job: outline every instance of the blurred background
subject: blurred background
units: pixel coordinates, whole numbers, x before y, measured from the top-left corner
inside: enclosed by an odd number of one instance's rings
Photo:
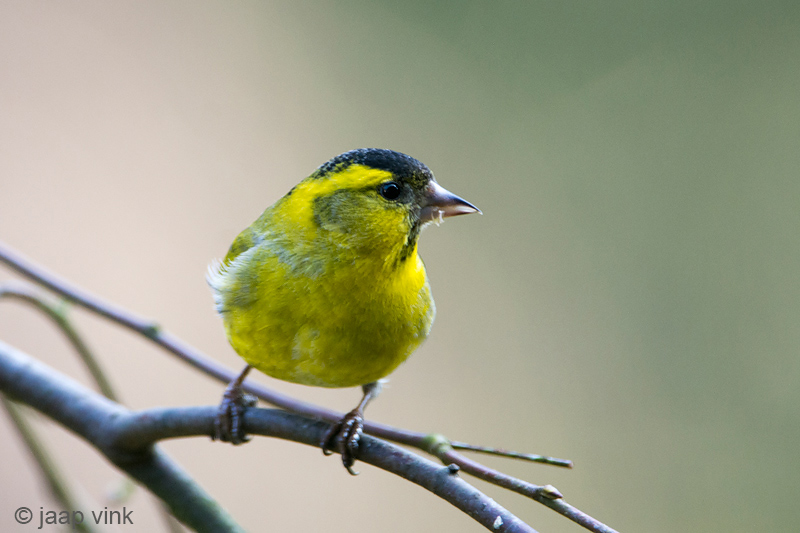
[[[81,287],[150,318],[232,369],[243,365],[227,344],[204,278],[206,268],[260,212],[330,157],[359,146],[388,147],[425,161],[445,187],[480,206],[485,215],[460,218],[426,231],[420,241],[439,311],[428,342],[396,374],[367,415],[374,420],[467,441],[573,459],[572,471],[497,459],[486,462],[532,482],[557,486],[570,502],[620,531],[790,531],[800,521],[798,447],[800,432],[800,97],[800,5],[796,2],[381,2],[1,1],[0,9],[0,239]],[[250,531],[480,531],[480,525],[420,488],[362,463],[360,477],[347,476],[337,457],[324,458],[318,449],[262,438],[238,449],[199,438],[164,443],[163,447]],[[76,309],[73,316],[131,408],[216,404],[224,387],[124,331]],[[4,414],[0,424],[0,530],[21,531],[11,515],[18,506],[57,508]],[[87,384],[86,372],[50,324],[27,307],[0,302],[0,338]],[[35,424],[84,497],[102,510],[105,490],[122,477],[78,439],[44,420]],[[582,529],[533,501],[475,482],[540,532]],[[344,411],[356,404],[359,390],[332,391],[287,384],[259,375],[257,379],[287,393]],[[161,530],[161,522],[142,490],[129,503],[138,531]]]

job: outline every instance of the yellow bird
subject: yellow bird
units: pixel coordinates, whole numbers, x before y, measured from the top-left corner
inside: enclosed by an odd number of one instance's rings
[[[418,238],[423,227],[451,216],[480,212],[475,206],[442,188],[426,165],[409,156],[387,149],[358,149],[340,155],[325,163],[274,204],[236,238],[223,261],[210,267],[208,279],[231,346],[249,364],[225,392],[216,425],[216,437],[237,444],[247,440],[241,429],[241,416],[248,403],[240,387],[251,366],[272,377],[295,383],[324,387],[362,386],[364,395],[358,406],[330,429],[321,443],[324,452],[336,445],[344,464],[351,473],[363,427],[363,408],[380,392],[380,381],[398,367],[427,338],[436,312],[424,265],[418,254]]]

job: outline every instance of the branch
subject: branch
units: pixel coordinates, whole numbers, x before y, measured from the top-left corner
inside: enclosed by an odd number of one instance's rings
[[[164,500],[179,519],[198,531],[241,531],[232,519],[154,445],[162,439],[195,436],[207,437],[213,433],[217,407],[199,407],[156,409],[132,412],[102,397],[0,341],[0,390],[31,406],[82,437],[117,466],[139,481]],[[394,445],[369,436],[363,436],[358,459],[412,481],[453,504],[490,530],[520,533],[536,533],[533,529],[456,475],[459,469],[440,466]],[[246,432],[289,440],[317,447],[328,425],[276,409],[250,409],[245,413]]]
[[[19,273],[46,287],[72,302],[142,335],[169,352],[206,374],[227,384],[237,376],[238,372],[229,370],[171,334],[161,330],[157,323],[140,317],[101,299],[72,285],[33,263],[0,242],[0,261]],[[616,533],[618,532],[563,501],[561,493],[550,485],[536,485],[487,467],[455,451],[453,444],[444,437],[399,429],[372,421],[365,421],[364,429],[365,433],[416,448],[431,454],[446,464],[455,464],[461,471],[536,500],[589,530],[598,533]],[[243,384],[244,390],[271,404],[291,412],[318,420],[337,422],[343,414],[294,399],[249,380]],[[544,462],[561,466],[571,467],[571,462],[558,459],[544,458]],[[516,457],[522,454],[497,450],[495,454]],[[463,449],[482,448],[465,446],[460,443],[455,444]]]
[[[17,401],[25,403],[69,429],[91,444],[116,466],[147,487],[167,504],[174,515],[188,526],[200,532],[227,531],[243,531],[224,510],[219,507],[184,471],[155,446],[144,446],[136,449],[122,448],[114,441],[115,433],[112,429],[119,420],[124,420],[129,413],[125,408],[93,392],[0,341],[0,389]]]
[[[0,299],[15,299],[31,305],[52,320],[78,354],[99,390],[107,398],[119,404],[118,397],[96,358],[81,335],[69,319],[67,302],[52,303],[39,291],[25,283],[16,283],[12,281],[0,285]],[[26,443],[55,496],[65,509],[77,509],[71,491],[58,472],[55,464],[50,458],[44,446],[27,423],[24,416],[13,403],[4,397],[0,397],[5,408]],[[120,503],[121,498],[129,498],[137,486],[127,477],[121,480],[120,486],[115,491],[115,503]],[[169,531],[179,533],[181,529],[162,501],[157,500],[158,508]],[[78,529],[89,531],[89,523],[80,523]]]
[[[63,476],[22,412],[20,407],[10,400],[4,395],[0,394],[0,402],[8,414],[13,424],[22,438],[40,470],[52,495],[61,505],[63,510],[73,510],[81,508],[68,486]],[[78,530],[87,533],[91,533],[97,530],[88,522],[81,522],[74,525]]]

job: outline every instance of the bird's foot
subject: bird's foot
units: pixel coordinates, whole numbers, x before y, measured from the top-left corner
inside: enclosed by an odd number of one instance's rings
[[[249,441],[250,437],[245,434],[243,427],[243,417],[247,408],[255,406],[258,401],[254,396],[244,393],[240,383],[233,382],[227,387],[223,395],[215,422],[215,431],[211,439],[238,445]]]
[[[359,443],[363,430],[364,422],[362,410],[357,408],[349,412],[339,421],[331,426],[325,434],[321,442],[321,447],[324,454],[329,456],[333,453],[331,450],[336,449],[340,453],[343,465],[351,475],[358,475],[358,472],[353,470],[353,466],[359,450]]]

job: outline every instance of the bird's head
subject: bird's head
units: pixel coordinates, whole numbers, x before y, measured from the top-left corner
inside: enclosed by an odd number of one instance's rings
[[[296,194],[297,200],[305,203],[319,231],[341,246],[358,248],[362,254],[370,252],[392,256],[401,261],[416,253],[417,239],[422,228],[430,222],[440,223],[444,218],[481,211],[470,203],[451,193],[439,185],[428,167],[410,156],[391,150],[370,148],[353,150],[339,155],[321,166],[284,199],[289,200]]]

